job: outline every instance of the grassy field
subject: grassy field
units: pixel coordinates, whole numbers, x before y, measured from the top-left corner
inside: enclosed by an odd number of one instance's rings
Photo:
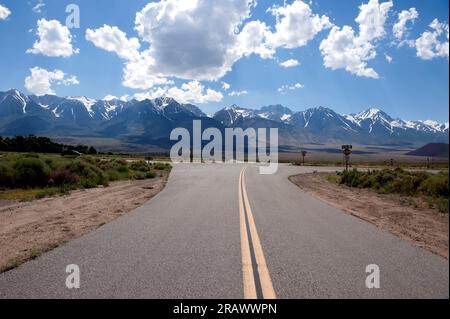
[[[162,171],[171,171],[171,165],[167,163],[149,162],[139,158],[127,158],[123,156],[95,156],[65,157],[54,154],[16,153],[0,153],[0,199],[13,200],[27,200],[60,194],[64,194],[71,190],[94,188],[100,186],[108,187],[109,182],[132,179],[137,180],[154,178]]]
[[[449,212],[449,172],[434,173],[414,171],[406,171],[400,168],[394,169],[372,170],[359,171],[355,169],[330,175],[326,178],[331,182],[333,182],[353,188],[360,188],[371,189],[376,192],[382,194],[399,194],[408,197],[420,197],[424,198],[431,208],[435,208],[444,214]]]

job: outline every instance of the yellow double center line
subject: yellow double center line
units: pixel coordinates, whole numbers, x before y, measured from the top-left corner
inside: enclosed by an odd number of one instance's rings
[[[241,172],[239,179],[239,199],[240,221],[241,246],[244,295],[244,299],[256,299],[260,298],[269,299],[276,299],[276,295],[272,283],[265,259],[263,251],[254,220],[250,204],[248,198],[245,183],[245,173],[248,167],[244,167]],[[256,272],[254,267],[256,267]]]

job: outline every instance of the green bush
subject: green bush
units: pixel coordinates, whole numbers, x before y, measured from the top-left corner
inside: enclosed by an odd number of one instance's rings
[[[133,179],[139,180],[143,180],[147,178],[147,173],[138,171],[135,171],[133,175]]]
[[[83,159],[76,159],[71,163],[67,165],[66,169],[71,172],[79,176],[81,184],[84,188],[92,188],[101,185],[108,186],[108,181],[107,177],[102,170],[89,162]]]
[[[431,196],[444,197],[448,197],[449,195],[449,178],[448,174],[444,174],[440,174],[435,176],[431,176],[422,183],[420,187],[420,191],[427,195]]]
[[[156,173],[154,172],[147,172],[146,174],[146,178],[148,179],[152,179],[156,177]]]
[[[339,179],[339,183],[351,187],[370,188],[384,194],[395,193],[405,195],[413,195],[420,194],[437,198],[449,196],[449,177],[448,173],[442,173],[436,174],[421,172],[409,172],[398,168],[394,170],[385,169],[378,171],[368,171],[364,172],[356,170],[348,171],[338,174]]]
[[[8,166],[3,164],[0,164],[0,186],[3,187],[8,187],[12,185],[13,183],[13,173],[12,169]]]
[[[103,170],[106,171],[115,171],[119,172],[124,173],[128,172],[129,169],[128,168],[127,162],[123,160],[118,160],[112,159],[114,160],[108,160],[100,162],[98,166]]]
[[[442,213],[449,213],[449,199],[447,198],[441,198],[436,200],[436,208]]]
[[[153,166],[144,161],[138,161],[131,163],[130,168],[130,169],[134,170],[134,171],[145,172],[151,171],[152,167]]]
[[[79,183],[80,179],[78,176],[68,170],[58,170],[51,172],[49,178],[49,184],[52,185],[60,186],[67,185],[74,185]]]
[[[131,162],[118,158],[103,159],[89,155],[72,158],[55,155],[35,154],[25,154],[8,153],[0,155],[0,189],[27,188],[38,188],[39,190],[36,196],[40,198],[51,195],[58,192],[66,192],[70,190],[81,188],[92,188],[100,186],[98,185],[108,186],[110,181],[115,181],[133,179],[149,179],[164,175],[162,170],[170,170],[171,166],[167,164],[157,163],[155,166],[144,161]]]
[[[152,167],[154,168],[152,169],[159,170],[169,170],[171,169],[171,165],[167,163],[153,163]]]
[[[48,170],[46,166],[40,159],[32,157],[28,157],[19,159],[14,165],[14,184],[18,186],[29,187],[33,187],[46,185],[48,181]]]

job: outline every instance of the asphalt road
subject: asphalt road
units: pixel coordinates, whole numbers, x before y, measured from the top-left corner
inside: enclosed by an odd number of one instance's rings
[[[288,176],[319,169],[282,166],[276,175],[259,175],[257,167],[251,166],[244,172],[244,165],[221,165],[182,164],[175,167],[165,190],[143,206],[99,229],[0,276],[0,298],[244,298],[449,298],[449,265],[447,260],[380,230],[374,226],[328,205],[303,192],[288,180]],[[80,267],[80,289],[66,288],[66,267],[71,263]],[[366,267],[371,264],[379,265],[380,272],[380,289],[366,288]]]

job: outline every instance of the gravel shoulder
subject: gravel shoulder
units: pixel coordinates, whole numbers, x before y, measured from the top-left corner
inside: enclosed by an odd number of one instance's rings
[[[0,200],[0,273],[16,267],[27,260],[33,259],[45,252],[55,248],[64,243],[81,236],[125,214],[138,207],[159,193],[164,188],[169,174],[164,171],[163,175],[153,179],[130,181],[112,182],[109,187],[73,191],[68,195],[48,198],[26,202]]]
[[[323,201],[348,213],[371,223],[382,229],[411,242],[415,245],[426,249],[447,259],[449,255],[449,215],[440,213],[436,210],[425,207],[414,207],[418,205],[410,205],[406,204],[409,200],[399,195],[382,195],[366,189],[354,189],[344,186],[335,184],[325,179],[326,174],[305,174],[292,176],[288,179],[305,191],[317,197]]]

